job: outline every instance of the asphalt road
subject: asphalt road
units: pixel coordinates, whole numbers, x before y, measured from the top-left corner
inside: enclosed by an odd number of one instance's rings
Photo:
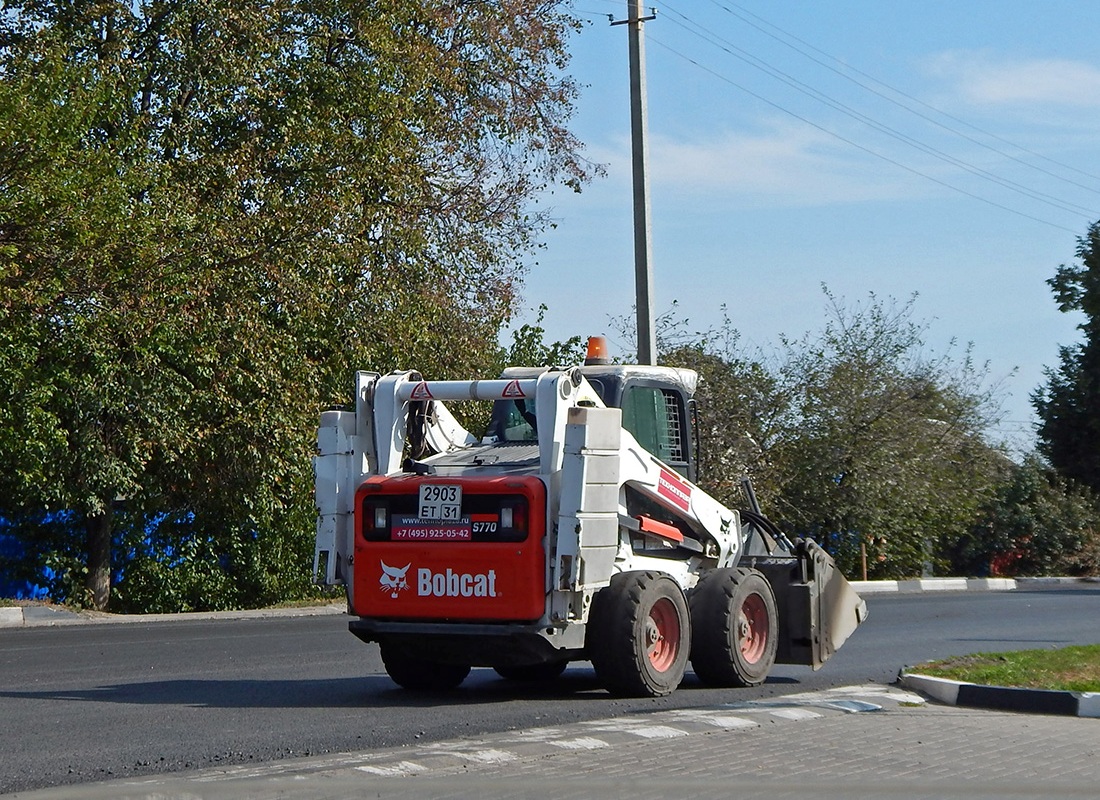
[[[559,680],[543,686],[518,685],[498,679],[491,670],[476,670],[457,692],[425,697],[402,692],[385,677],[375,647],[361,644],[346,629],[346,618],[338,616],[145,623],[0,630],[0,793],[83,782],[337,752],[358,751],[615,716],[641,711],[690,707],[870,682],[892,683],[900,667],[951,654],[1099,642],[1100,586],[1090,584],[1006,592],[868,596],[870,619],[822,671],[780,666],[765,685],[752,690],[714,690],[701,687],[690,674],[675,695],[655,700],[620,700],[601,691],[588,664],[573,664]]]

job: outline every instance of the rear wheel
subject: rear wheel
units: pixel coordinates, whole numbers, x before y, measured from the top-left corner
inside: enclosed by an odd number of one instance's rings
[[[553,680],[560,676],[567,666],[568,661],[554,661],[529,665],[511,666],[502,666],[494,668],[499,676],[508,680],[532,682]]]
[[[671,578],[656,572],[628,572],[614,576],[609,586],[596,593],[591,612],[586,643],[590,659],[600,680],[611,693],[621,696],[664,696],[675,690],[680,683],[686,669],[691,637],[687,604],[682,590]]]
[[[743,569],[720,569],[707,574],[691,593],[690,606],[693,633],[691,661],[694,672],[703,682],[713,686],[754,686],[763,683],[775,662],[778,631],[777,611],[773,592],[765,577],[759,571]]]
[[[470,672],[471,666],[433,662],[411,654],[403,647],[389,643],[382,643],[380,647],[381,657],[387,673],[394,682],[406,689],[417,691],[441,691],[453,689],[460,685]]]

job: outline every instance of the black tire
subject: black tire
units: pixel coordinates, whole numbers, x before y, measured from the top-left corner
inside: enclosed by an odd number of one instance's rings
[[[598,678],[608,691],[617,696],[652,697],[668,695],[678,687],[686,670],[690,648],[691,627],[686,599],[681,588],[668,576],[649,571],[621,573],[613,577],[610,584],[596,593],[590,615],[586,638],[586,647]]]
[[[387,673],[394,682],[406,689],[416,691],[444,691],[453,689],[460,685],[470,672],[471,666],[434,662],[412,655],[398,644],[382,643],[380,647],[381,657]]]
[[[773,590],[765,577],[759,571],[744,569],[719,569],[707,574],[690,594],[689,602],[692,628],[691,664],[695,673],[706,684],[719,687],[750,687],[763,683],[775,662],[778,639],[778,618]]]
[[[528,665],[522,665],[502,666],[494,668],[499,676],[508,680],[530,682],[550,681],[555,679],[561,675],[568,665],[568,661],[554,661]]]

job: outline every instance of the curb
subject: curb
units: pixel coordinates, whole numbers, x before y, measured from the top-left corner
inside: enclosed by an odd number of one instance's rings
[[[1093,584],[1100,583],[1100,577],[1020,577],[1015,579],[1021,587],[1047,586],[1068,585],[1086,583]]]
[[[1079,717],[1100,718],[1100,693],[1078,692],[991,686],[987,686],[936,677],[910,673],[903,669],[899,674],[898,684],[908,689],[918,692],[946,705],[1007,711]]]
[[[853,589],[860,594],[895,593],[909,593],[939,591],[1010,591],[1018,588],[1018,580],[1010,578],[922,578],[924,579],[873,581],[848,581]]]
[[[78,612],[41,606],[13,607],[0,607],[0,629],[16,627],[52,627],[78,625],[113,624],[209,620],[214,619],[231,620],[347,614],[346,603],[330,604],[331,605],[233,611],[189,612],[162,614],[128,615],[86,611]]]
[[[247,611],[187,612],[173,614],[123,615],[89,611],[77,612],[46,606],[0,607],[0,629],[12,627],[32,627],[89,624],[150,622],[219,619],[237,619],[288,616],[307,616],[332,613],[347,613],[344,602],[325,606],[281,609],[264,609]],[[1004,591],[1017,589],[1017,582],[1072,582],[1080,579],[1031,579],[989,578],[982,579],[966,578],[929,578],[895,581],[848,581],[857,594],[910,593],[934,591]]]
[[[210,612],[185,612],[174,614],[123,615],[100,612],[77,612],[45,606],[28,606],[0,607],[0,629],[15,627],[32,627],[89,624],[150,622],[222,619],[247,619],[271,617],[306,616],[346,613],[346,604],[342,602],[327,605],[297,608]],[[1010,591],[1022,588],[1080,583],[1100,583],[1100,578],[1054,577],[1024,578],[959,578],[955,577],[873,581],[849,581],[849,585],[859,594],[908,593],[943,591]]]

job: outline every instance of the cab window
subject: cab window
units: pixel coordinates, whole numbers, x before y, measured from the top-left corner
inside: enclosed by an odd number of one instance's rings
[[[683,433],[685,429],[682,398],[673,390],[641,385],[627,386],[622,399],[623,425],[637,440],[641,446],[670,466],[687,467],[687,456]]]
[[[524,400],[501,400],[494,403],[493,416],[489,432],[503,442],[538,442],[538,437],[535,424],[536,418],[536,404],[534,398],[528,398]]]

